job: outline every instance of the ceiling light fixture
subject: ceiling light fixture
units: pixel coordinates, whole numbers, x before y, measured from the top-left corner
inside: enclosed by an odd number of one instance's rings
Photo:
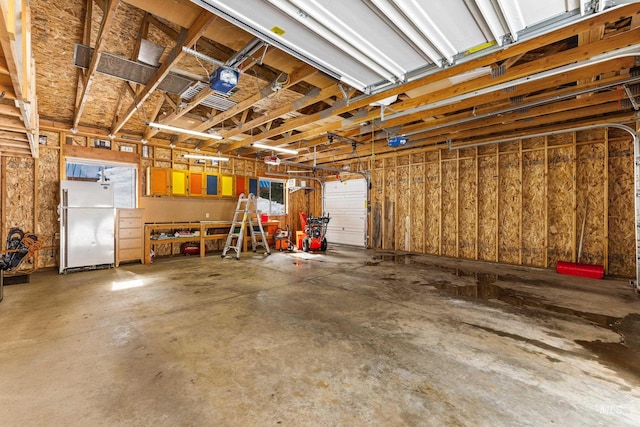
[[[187,134],[200,137],[207,139],[216,139],[220,140],[224,138],[220,136],[212,134],[185,129],[153,122],[149,122],[148,126],[166,130],[173,132]]]
[[[279,147],[271,146],[265,144],[259,143],[252,143],[251,145],[256,148],[261,148],[263,149],[276,151],[291,154],[298,154],[298,151],[296,150]]]
[[[230,159],[229,158],[217,156],[204,155],[196,154],[183,154],[182,156],[183,158],[196,159],[208,160],[217,161],[227,161]]]
[[[76,128],[70,128],[70,132],[74,134],[77,134],[78,133],[78,129]]]

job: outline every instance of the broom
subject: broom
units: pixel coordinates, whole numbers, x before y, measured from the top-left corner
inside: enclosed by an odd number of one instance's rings
[[[585,200],[585,205],[581,231],[580,236],[577,258],[576,262],[557,261],[556,268],[557,273],[582,277],[598,279],[602,279],[604,275],[604,266],[600,265],[582,264],[580,263],[582,252],[583,243],[588,203],[588,196]]]

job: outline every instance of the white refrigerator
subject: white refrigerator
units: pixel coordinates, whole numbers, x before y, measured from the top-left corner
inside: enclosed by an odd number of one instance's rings
[[[115,223],[114,190],[111,184],[102,182],[72,181],[62,180],[60,186],[60,198],[61,202],[59,207],[60,223],[60,249],[59,270],[61,274],[73,269],[88,269],[106,267],[112,267],[114,263],[114,231]]]

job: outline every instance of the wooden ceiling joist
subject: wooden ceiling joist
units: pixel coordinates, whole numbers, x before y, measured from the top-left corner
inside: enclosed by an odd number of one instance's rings
[[[182,31],[174,47],[166,60],[154,74],[150,80],[124,114],[111,130],[111,134],[116,134],[149,97],[161,82],[169,73],[172,67],[184,56],[183,47],[191,47],[200,38],[202,34],[215,19],[213,15],[206,11],[202,11],[198,16],[193,24],[187,31]]]
[[[81,85],[78,86],[78,93],[74,117],[72,127],[76,128],[80,120],[86,105],[89,92],[96,75],[96,71],[102,54],[104,50],[108,35],[111,29],[112,24],[115,18],[116,10],[120,2],[119,0],[105,0],[106,4],[97,39],[89,67],[86,71],[85,77]]]
[[[214,120],[205,122],[198,125],[191,129],[200,132],[205,132],[210,129],[228,119],[250,108],[258,102],[271,96],[274,93],[269,88],[255,94],[249,98],[237,104],[230,109],[216,116]],[[279,90],[285,90],[305,79],[312,75],[316,74],[318,71],[311,66],[305,65],[295,70],[295,72],[290,75],[287,83]],[[190,137],[183,135],[178,138],[178,142],[182,142]]]
[[[241,81],[226,105],[212,106],[205,101],[215,92],[206,86],[195,94],[191,90],[182,100],[178,94],[203,79],[202,66],[183,56],[183,47],[192,48],[223,62],[253,43],[254,35],[186,0],[88,0],[91,7],[81,8],[83,0],[74,0],[78,22],[71,33],[82,34],[82,11],[86,10],[88,21],[101,7],[103,17],[97,38],[90,22],[85,22],[85,45],[94,45],[94,55],[78,86],[69,89],[79,97],[65,120],[89,125],[91,121],[99,122],[102,132],[134,134],[137,140],[154,138],[153,144],[180,143],[182,148],[248,155],[258,153],[250,144],[255,141],[317,151],[319,161],[326,162],[360,154],[348,144],[324,145],[328,133],[344,136],[384,153],[393,152],[386,144],[386,135],[393,132],[414,134],[421,142],[412,147],[440,144],[447,138],[476,140],[491,136],[491,132],[513,133],[552,125],[552,120],[581,121],[597,114],[613,118],[623,117],[625,112],[615,108],[617,94],[603,86],[628,80],[635,58],[621,58],[590,65],[589,58],[637,45],[640,52],[640,3],[636,2],[580,18],[567,18],[572,23],[535,37],[477,52],[446,67],[433,67],[416,79],[368,94],[344,86],[296,57],[273,46],[261,48],[250,59],[251,73],[241,73]],[[160,67],[146,71],[145,84],[127,82],[107,88],[90,88],[99,56],[108,48],[113,55],[123,46],[139,46],[143,37],[166,48]],[[205,139],[183,134],[171,135],[146,125],[152,121],[203,132],[215,130],[222,140]],[[172,70],[187,82],[159,95],[157,88]],[[105,106],[87,105],[88,91],[95,98],[102,91]],[[0,109],[0,115],[10,119],[20,117],[8,104]],[[287,83],[280,92],[272,91],[272,82],[288,75]],[[125,27],[125,20],[138,22],[145,13],[140,28]],[[11,86],[1,75],[4,68],[0,56],[0,85]],[[529,111],[518,109],[519,103],[530,104]],[[296,158],[310,162],[310,152]],[[490,67],[500,66],[500,71],[490,75]],[[115,114],[105,120],[104,109]],[[387,99],[393,99],[390,105],[380,106]],[[131,60],[137,62],[137,47]],[[41,12],[49,6],[38,4]],[[7,99],[15,92],[6,91]],[[96,42],[89,43],[91,33]]]

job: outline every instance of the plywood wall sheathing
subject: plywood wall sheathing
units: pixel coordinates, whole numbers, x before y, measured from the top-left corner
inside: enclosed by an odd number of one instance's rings
[[[233,175],[233,158],[231,161],[225,162],[220,162],[220,173],[223,175],[229,175],[229,176]]]
[[[371,198],[372,206],[371,223],[374,247],[378,242],[383,248],[540,267],[555,268],[557,261],[576,261],[585,205],[587,209],[581,262],[588,264],[603,264],[607,275],[631,277],[635,274],[635,257],[633,215],[633,148],[629,134],[618,129],[595,130],[518,140],[503,144],[482,146],[454,151],[444,149],[412,153],[407,163],[407,156],[373,161]],[[405,188],[408,176],[409,188]]]
[[[479,218],[478,227],[478,259],[488,261],[497,261],[497,244],[498,222],[497,212],[498,176],[497,156],[495,154],[496,148],[494,145],[492,154],[486,147],[479,147],[479,151],[489,151],[490,154],[479,157],[478,188],[478,214]]]
[[[498,147],[497,145],[486,145],[482,146],[478,146],[478,154],[479,156],[488,155],[493,155],[498,152],[497,151]]]
[[[35,227],[35,232],[38,236],[43,248],[39,251],[38,258],[38,268],[47,267],[54,267],[56,264],[57,253],[59,242],[55,237],[59,230],[58,214],[57,209],[59,202],[59,180],[60,150],[57,148],[50,148],[41,146],[39,152],[37,182],[37,215]],[[56,139],[54,135],[49,135],[47,139],[48,145],[50,140],[54,144]]]
[[[543,137],[539,137],[535,138],[529,138],[521,140],[522,148],[523,151],[530,150],[543,150],[545,147],[545,138]]]
[[[451,160],[446,160],[441,162],[441,213],[442,221],[441,226],[442,230],[441,251],[442,255],[454,257],[457,256],[458,238],[458,193],[457,189],[458,185],[458,164],[456,157],[452,157],[452,152],[447,151],[443,151],[443,157]],[[453,152],[456,156],[458,152]]]
[[[499,256],[498,260],[505,263],[518,264],[520,259],[520,226],[522,218],[521,205],[521,173],[520,154],[516,151],[512,151],[519,149],[519,142],[512,142],[508,146],[502,147],[500,151],[505,151],[499,155],[498,216],[498,252]]]
[[[551,147],[551,146],[572,145],[574,141],[574,134],[570,133],[561,133],[563,134],[551,135],[547,137],[547,145]]]
[[[411,231],[410,236],[410,246],[408,250],[414,252],[423,253],[425,249],[424,241],[425,231],[425,166],[422,162],[424,156],[414,156],[413,160],[419,161],[411,165],[409,174],[411,182],[409,192],[411,194],[410,203],[410,227]]]
[[[396,189],[397,197],[396,211],[395,234],[396,239],[395,246],[396,250],[406,251],[410,251],[410,240],[412,231],[410,225],[410,220],[411,216],[417,213],[411,211],[411,201],[410,168],[408,165],[408,157],[400,157],[398,160]]]
[[[440,154],[440,150],[431,150],[433,151],[429,151],[425,152],[425,162],[439,162],[440,158],[439,156]]]
[[[56,132],[42,131],[40,131],[40,135],[46,137],[46,144],[44,145],[51,147],[60,147],[60,133]]]
[[[189,164],[187,163],[183,163],[182,161],[178,162],[174,161],[172,164],[172,169],[179,170],[188,170],[189,168]]]
[[[381,167],[371,170],[371,185],[372,189],[370,193],[370,199],[372,210],[370,216],[371,220],[370,222],[371,247],[377,249],[382,249],[383,216],[384,194],[384,169]],[[382,166],[382,162],[373,162],[381,166]]]
[[[232,159],[233,163],[233,174],[235,175],[242,176],[246,176],[246,167],[245,165],[246,161],[241,159]]]
[[[246,176],[253,177],[257,176],[256,173],[256,161],[254,160],[250,160],[252,161],[247,161],[245,165],[246,168],[245,173],[246,171]]]
[[[438,161],[437,151],[435,154],[435,161],[433,161],[433,156],[427,156],[431,161],[425,164],[425,225],[424,229],[425,243],[425,253],[436,255],[440,255],[440,192],[441,188],[440,175],[440,165]]]
[[[609,146],[608,159],[609,157],[608,172],[609,177],[608,194],[609,209],[608,226],[609,240],[608,273],[612,275],[622,275],[631,276],[635,270],[635,252],[628,248],[635,248],[635,237],[633,223],[634,219],[633,174],[633,148],[629,137],[616,139],[614,132],[609,132],[608,142]]]
[[[88,146],[88,138],[84,136],[79,136],[70,133],[66,135],[65,142],[66,144],[70,145],[86,147]],[[93,141],[91,143],[93,146]]]
[[[573,170],[574,164],[573,147],[548,148],[548,177],[547,181],[548,213],[548,245],[547,254],[549,267],[554,268],[557,261],[574,261],[575,235],[575,228],[574,181]],[[557,139],[549,140],[550,144],[557,143]]]
[[[604,198],[606,182],[603,178],[606,165],[605,147],[604,143],[592,143],[587,145],[577,145],[576,150],[577,169],[576,176],[576,190],[577,204],[576,215],[577,219],[576,223],[578,240],[582,231],[582,225],[585,218],[582,251],[580,262],[589,264],[604,265],[605,261],[604,256],[606,243],[604,218],[605,202]]]
[[[532,266],[543,266],[545,261],[546,225],[545,156],[544,139],[540,138],[540,144],[529,144],[532,140],[523,140],[523,147],[537,148],[523,153],[522,170],[522,212],[524,216],[522,223],[522,264]]]
[[[172,158],[172,150],[167,148],[155,147],[154,152],[154,158],[157,162],[159,160],[170,161]],[[155,167],[161,167],[156,164]]]
[[[462,157],[459,162],[459,185],[458,187],[459,199],[458,239],[459,251],[458,257],[469,259],[474,259],[476,252],[476,208],[477,198],[476,165],[475,150],[468,149],[460,152]]]
[[[2,230],[2,242],[6,242],[7,233],[11,228],[18,227],[24,231],[35,232],[34,203],[35,198],[34,171],[35,160],[30,158],[14,157],[2,157],[2,163],[3,173],[4,205],[3,218],[5,218],[4,230]]]
[[[384,195],[383,216],[384,220],[383,233],[383,249],[395,249],[396,211],[396,198],[399,190],[396,187],[396,174],[395,159],[391,158],[392,159],[385,159],[384,177]]]

